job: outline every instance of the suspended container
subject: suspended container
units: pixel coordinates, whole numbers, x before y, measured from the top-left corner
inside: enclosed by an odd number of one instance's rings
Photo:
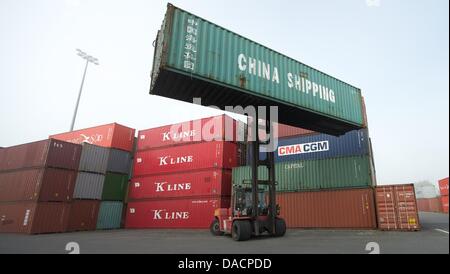
[[[362,128],[363,124],[362,102],[360,89],[239,35],[183,10],[168,4],[168,8],[163,22],[156,39],[151,81],[150,94],[159,95],[192,103],[194,97],[201,98],[202,105],[212,105],[222,108],[226,106],[278,106],[279,121],[294,126],[335,135],[340,135],[350,130]]]

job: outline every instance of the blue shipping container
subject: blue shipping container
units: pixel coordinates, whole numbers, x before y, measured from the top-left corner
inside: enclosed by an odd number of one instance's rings
[[[293,161],[302,160],[312,160],[353,156],[360,156],[369,154],[369,142],[368,129],[364,129],[351,131],[339,137],[325,134],[319,134],[291,137],[278,140],[278,148],[275,154],[275,162]],[[248,159],[247,165],[251,163],[252,150],[250,146],[247,151]],[[265,154],[261,152],[260,157],[261,161],[265,159]]]

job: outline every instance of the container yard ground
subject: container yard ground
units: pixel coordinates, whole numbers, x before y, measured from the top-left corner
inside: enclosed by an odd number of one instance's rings
[[[377,242],[380,246],[381,253],[449,253],[449,219],[447,214],[429,213],[421,212],[420,216],[423,228],[420,232],[397,232],[342,230],[313,230],[289,229],[285,237],[279,238],[264,237],[244,242],[236,242],[228,237],[214,237],[206,230],[123,230],[101,231],[55,234],[29,236],[23,235],[0,234],[0,253],[67,253],[64,248],[68,242],[77,242],[80,246],[81,253],[209,253],[267,253],[269,249],[273,253],[369,253],[365,249],[367,242]]]

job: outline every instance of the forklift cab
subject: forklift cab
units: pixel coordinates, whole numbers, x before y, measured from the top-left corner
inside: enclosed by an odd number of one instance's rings
[[[233,217],[243,217],[252,216],[253,205],[252,202],[252,187],[237,186],[233,186],[234,189],[232,205],[234,205],[233,210]],[[265,194],[267,192],[263,189],[258,189],[258,216],[263,216],[268,214],[268,207],[265,198]]]

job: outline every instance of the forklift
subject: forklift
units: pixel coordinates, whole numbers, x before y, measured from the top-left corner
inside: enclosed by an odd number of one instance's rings
[[[278,217],[280,209],[276,202],[276,191],[275,170],[274,151],[266,152],[265,160],[260,160],[260,146],[270,144],[266,141],[260,141],[259,134],[260,125],[257,116],[251,122],[256,125],[255,141],[247,140],[248,143],[252,143],[251,150],[252,148],[251,170],[252,178],[241,183],[233,184],[231,204],[231,208],[220,208],[215,210],[214,219],[210,226],[211,233],[216,236],[221,236],[225,234],[231,235],[232,239],[236,241],[244,241],[248,240],[253,236],[259,236],[267,232],[270,236],[279,237],[284,236],[286,229],[286,225],[284,219]],[[258,166],[265,166],[268,170],[268,180],[259,180],[258,171]],[[273,124],[266,119],[265,126],[266,132],[273,133]],[[268,193],[267,200],[265,199]]]

